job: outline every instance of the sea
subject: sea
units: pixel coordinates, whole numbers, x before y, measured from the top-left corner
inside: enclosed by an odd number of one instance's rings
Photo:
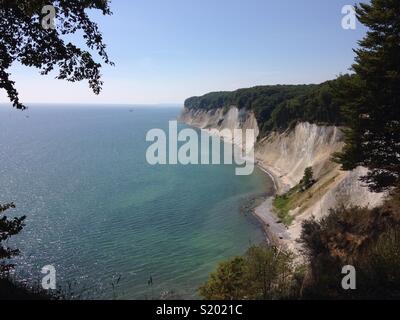
[[[25,226],[21,233],[11,238],[7,245],[20,250],[20,255],[14,259],[15,268],[12,277],[33,287],[41,286],[44,266],[54,266],[57,286],[64,296],[71,299],[199,299],[198,289],[221,262],[244,253],[251,246],[265,242],[263,230],[251,213],[253,202],[273,193],[272,180],[258,168],[249,176],[236,176],[234,165],[150,165],[146,160],[146,151],[151,144],[145,140],[148,131],[156,128],[168,131],[169,121],[176,120],[182,110],[181,106],[66,105],[33,104],[25,112],[14,109],[9,105],[0,105],[0,203],[15,202],[16,209],[5,212],[10,217],[26,216]],[[188,128],[185,124],[179,124],[178,129]]]

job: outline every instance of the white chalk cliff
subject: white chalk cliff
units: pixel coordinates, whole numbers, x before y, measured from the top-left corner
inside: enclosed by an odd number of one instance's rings
[[[282,193],[297,185],[302,178],[307,167],[313,167],[314,175],[318,182],[298,201],[298,206],[289,213],[296,218],[288,230],[290,240],[286,243],[291,247],[295,246],[294,240],[300,236],[302,221],[313,216],[318,219],[329,213],[329,209],[342,205],[351,206],[375,207],[381,204],[384,198],[383,194],[372,193],[359,181],[359,177],[365,175],[366,169],[361,167],[351,172],[341,171],[339,165],[331,161],[332,155],[343,148],[343,134],[340,128],[332,126],[320,126],[304,122],[298,124],[295,128],[282,133],[274,132],[256,143],[256,160],[273,175],[276,181],[278,192]],[[184,109],[179,120],[200,129],[254,129],[257,137],[260,132],[254,113],[244,110],[239,110],[233,106],[229,109],[199,110]]]

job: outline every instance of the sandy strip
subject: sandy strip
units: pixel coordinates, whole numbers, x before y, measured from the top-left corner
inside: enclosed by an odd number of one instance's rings
[[[272,211],[272,205],[273,197],[270,197],[254,210],[254,214],[261,223],[268,239],[271,244],[275,246],[286,246],[287,242],[291,240],[289,233],[287,231],[286,226],[281,223],[278,223],[278,219]]]
[[[271,244],[275,246],[287,248],[289,244],[293,244],[293,240],[290,236],[285,225],[281,223],[279,223],[279,219],[273,211],[273,201],[274,197],[268,197],[262,204],[255,208],[254,213],[255,217],[259,220],[262,225],[268,239]],[[278,194],[286,192],[290,189],[290,184],[279,176],[276,171],[272,168],[267,166],[261,161],[257,161],[257,166],[271,178],[274,184],[276,192]]]
[[[256,165],[263,171],[271,177],[274,183],[277,195],[278,194],[283,194],[289,191],[292,187],[294,185],[293,182],[288,179],[285,175],[280,172],[275,168],[266,164],[262,160],[258,159],[256,159]]]

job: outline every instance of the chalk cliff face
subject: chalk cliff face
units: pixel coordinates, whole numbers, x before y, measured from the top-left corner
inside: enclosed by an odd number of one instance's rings
[[[260,165],[268,170],[275,178],[278,192],[282,193],[297,185],[302,178],[307,167],[312,167],[317,182],[299,201],[298,207],[293,209],[291,213],[295,218],[294,222],[289,228],[290,239],[297,239],[300,235],[302,221],[312,216],[319,218],[329,213],[329,209],[342,205],[352,205],[374,207],[382,203],[384,195],[371,193],[363,186],[358,178],[366,174],[366,168],[359,168],[350,172],[341,171],[339,165],[331,161],[333,153],[340,151],[343,146],[343,134],[340,128],[332,126],[320,126],[308,123],[299,123],[295,128],[283,133],[274,132],[256,143],[256,158]],[[243,110],[239,110],[232,106],[229,110],[219,109],[209,111],[184,109],[181,116],[180,120],[190,125],[204,129],[254,129],[257,137],[260,131],[254,113]]]
[[[184,122],[195,127],[206,129],[216,129],[220,130],[227,129],[254,129],[257,137],[259,133],[259,130],[256,119],[253,113],[244,110],[240,110],[236,107],[232,107],[228,109],[230,110],[218,109],[208,111],[202,110],[194,110],[184,109],[180,117],[180,121]]]
[[[266,165],[270,167],[280,175],[288,187],[292,187],[298,184],[304,174],[304,170],[308,167],[312,167],[316,177],[320,177],[333,169],[335,166],[330,160],[333,153],[339,151],[343,145],[343,135],[340,129],[336,127],[320,126],[307,123],[299,123],[293,130],[283,133],[273,133],[261,141],[257,147],[257,157]]]
[[[273,133],[257,144],[256,151],[256,156],[267,169],[277,177],[278,191],[282,193],[297,185],[302,178],[307,167],[312,167],[317,183],[309,190],[300,195],[296,202],[297,207],[289,213],[295,218],[288,230],[290,240],[294,240],[300,237],[303,221],[312,217],[318,219],[328,214],[329,210],[343,205],[347,207],[352,206],[357,206],[373,208],[381,204],[384,199],[384,194],[371,193],[360,181],[360,177],[367,175],[367,169],[361,167],[349,172],[340,171],[340,166],[331,160],[333,153],[341,151],[344,145],[343,140],[344,136],[340,128],[332,126],[319,126],[307,123],[299,123],[293,130],[283,133]],[[293,241],[287,241],[289,247],[296,249],[297,244]]]
[[[207,130],[220,136],[229,142],[240,145],[240,147],[248,146],[254,146],[259,134],[259,130],[256,119],[253,113],[241,110],[233,106],[227,110],[221,109],[216,109],[208,111],[204,110],[194,110],[184,109],[179,119],[181,121],[189,125],[199,128]],[[252,141],[246,141],[246,135],[243,135],[243,139],[240,143],[234,140],[231,136],[234,129],[241,129],[243,130],[250,129],[254,130],[254,136]]]

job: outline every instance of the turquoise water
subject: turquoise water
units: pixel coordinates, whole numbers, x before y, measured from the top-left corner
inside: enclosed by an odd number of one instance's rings
[[[40,270],[45,265],[55,265],[57,272],[57,285],[66,288],[71,287],[75,297],[87,299],[152,299],[168,292],[168,297],[196,298],[196,290],[220,261],[244,252],[249,245],[263,241],[264,237],[260,227],[251,215],[245,214],[241,208],[255,196],[272,190],[270,179],[257,169],[252,176],[235,176],[233,166],[151,166],[146,163],[145,152],[149,144],[145,140],[146,131],[155,128],[168,129],[168,120],[175,120],[180,108],[146,108],[136,107],[131,110],[119,106],[99,107],[94,106],[68,107],[33,106],[27,111],[21,112],[0,105],[0,202],[15,201],[17,208],[11,215],[27,215],[26,228],[10,244],[17,246],[23,253],[17,261],[16,277],[36,284],[42,277]],[[147,286],[150,276],[153,280],[153,286]]]

